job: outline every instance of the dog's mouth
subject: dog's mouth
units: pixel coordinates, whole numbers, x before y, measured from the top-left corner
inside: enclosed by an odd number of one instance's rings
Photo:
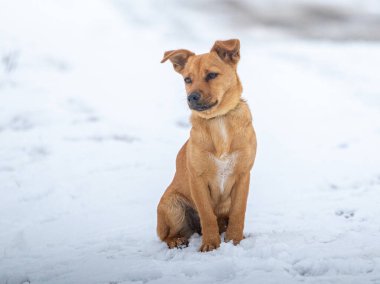
[[[195,104],[189,105],[190,109],[198,111],[202,112],[200,111],[203,111],[208,110],[215,106],[216,104],[217,106],[218,101],[217,99],[214,103],[206,104]]]

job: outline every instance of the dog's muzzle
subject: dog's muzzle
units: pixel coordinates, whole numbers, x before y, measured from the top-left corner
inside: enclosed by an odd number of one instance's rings
[[[201,98],[201,94],[197,92],[194,92],[187,96],[187,98],[188,104],[190,109],[198,111],[202,111],[210,109],[218,103],[218,101],[214,102],[215,103],[202,102]]]

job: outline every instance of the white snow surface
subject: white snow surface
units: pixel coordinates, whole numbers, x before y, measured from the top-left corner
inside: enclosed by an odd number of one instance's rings
[[[0,284],[40,283],[44,284],[135,283],[380,283],[380,43],[305,41],[284,36],[273,36],[246,30],[233,31],[213,18],[203,18],[180,2],[175,6],[160,1],[162,13],[148,1],[41,1],[1,0],[0,8]],[[156,237],[156,205],[174,173],[176,154],[189,135],[188,111],[182,79],[169,64],[159,64],[165,49],[186,48],[199,53],[207,52],[215,39],[241,38],[242,54],[239,71],[244,88],[243,95],[251,107],[258,139],[257,159],[252,174],[245,228],[246,238],[237,246],[223,242],[220,249],[207,253],[198,252],[202,237],[194,235],[188,248],[170,250]],[[194,29],[190,31],[175,21],[183,17]],[[146,12],[146,22],[141,20]]]

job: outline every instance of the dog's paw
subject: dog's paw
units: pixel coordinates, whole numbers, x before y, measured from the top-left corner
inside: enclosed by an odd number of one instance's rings
[[[166,241],[167,244],[169,249],[178,248],[182,249],[183,248],[187,247],[189,243],[188,239],[184,237],[171,237],[173,238],[168,238]]]
[[[199,250],[201,252],[206,252],[214,250],[220,247],[221,240],[220,239],[219,234],[218,237],[212,238],[214,239],[209,239],[203,240],[202,244]]]
[[[227,231],[225,235],[224,240],[225,242],[229,242],[232,241],[234,245],[238,245],[240,242],[240,241],[244,239],[244,238],[243,234],[234,232]]]

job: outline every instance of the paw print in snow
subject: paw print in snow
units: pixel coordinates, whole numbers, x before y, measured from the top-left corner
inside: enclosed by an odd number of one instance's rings
[[[355,215],[355,210],[347,209],[340,209],[335,211],[335,215],[345,217],[343,218],[349,219],[353,218]]]

